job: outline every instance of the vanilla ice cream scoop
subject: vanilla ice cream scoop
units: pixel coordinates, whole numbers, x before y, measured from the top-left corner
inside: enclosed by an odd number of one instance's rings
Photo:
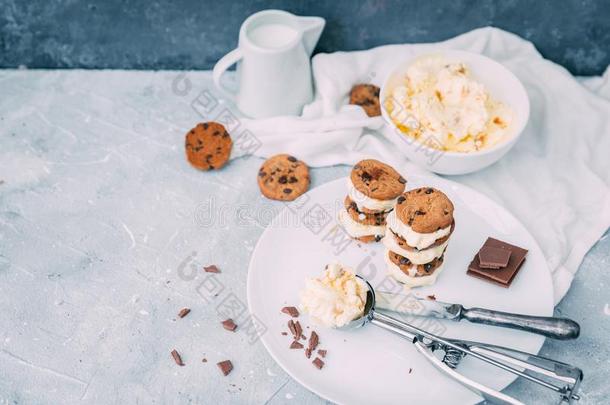
[[[304,289],[301,294],[301,309],[310,316],[313,322],[328,327],[338,328],[346,325],[351,321],[362,316],[366,302],[367,288],[361,279],[357,278],[351,269],[338,263],[333,263],[326,266],[324,273],[319,277],[308,279]]]

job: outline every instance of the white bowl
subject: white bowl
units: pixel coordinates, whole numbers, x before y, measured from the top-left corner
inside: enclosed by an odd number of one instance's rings
[[[405,153],[410,160],[427,169],[439,174],[454,175],[469,173],[482,169],[496,162],[512,148],[519,138],[528,121],[530,108],[528,96],[522,84],[513,73],[499,63],[489,58],[479,54],[462,51],[450,50],[441,50],[432,54],[443,56],[451,60],[458,60],[465,63],[471,71],[474,78],[485,85],[493,98],[505,104],[513,110],[514,115],[505,138],[492,147],[479,151],[465,152],[442,151],[427,146],[420,142],[402,133],[390,118],[383,102],[392,92],[394,88],[402,83],[407,69],[419,55],[400,63],[386,78],[380,92],[382,112],[385,122],[385,130],[399,149]]]

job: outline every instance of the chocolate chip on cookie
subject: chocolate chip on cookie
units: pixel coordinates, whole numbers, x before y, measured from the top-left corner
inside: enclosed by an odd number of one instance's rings
[[[232,141],[230,136],[223,125],[215,122],[206,122],[198,124],[186,134],[185,144],[186,154],[188,160],[192,166],[201,170],[208,170],[219,169],[228,161],[232,146]]]
[[[379,161],[372,159],[368,159],[359,162],[355,165],[350,175],[350,179],[355,188],[364,195],[371,198],[381,200],[391,200],[399,196],[405,189],[406,180],[392,167]]]
[[[261,191],[264,196],[270,199],[286,201],[290,201],[295,199],[307,191],[310,184],[309,170],[306,164],[293,156],[286,154],[280,154],[272,157],[265,161],[259,170],[258,175],[258,184]]]
[[[402,196],[406,198],[399,204],[396,205],[396,215],[400,221],[410,226],[415,232],[422,233],[431,233],[452,225],[454,220],[453,216],[454,208],[453,204],[445,194],[438,190],[430,187],[423,187],[406,192]]]
[[[380,88],[371,84],[357,84],[351,89],[350,96],[350,104],[359,105],[364,109],[368,116],[372,117],[381,115],[380,104],[379,100]]]

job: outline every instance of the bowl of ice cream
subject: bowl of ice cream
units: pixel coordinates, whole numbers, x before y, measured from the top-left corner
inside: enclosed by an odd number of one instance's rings
[[[530,105],[526,91],[517,77],[503,65],[483,55],[462,51],[444,50],[433,53],[420,55],[400,63],[387,77],[380,91],[381,112],[386,124],[384,129],[399,149],[405,153],[410,160],[436,173],[451,175],[470,173],[486,167],[496,162],[512,148],[519,138],[528,121]]]

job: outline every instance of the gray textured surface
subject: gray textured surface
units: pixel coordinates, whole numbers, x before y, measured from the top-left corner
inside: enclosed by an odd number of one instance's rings
[[[172,1],[152,0],[63,1],[59,0],[0,0],[0,67],[72,68],[183,69],[208,69],[223,55],[236,46],[240,23],[251,13],[268,8],[280,8],[304,15],[318,15],[327,19],[328,24],[318,46],[319,51],[366,49],[375,46],[390,43],[439,41],[482,26],[492,25],[516,33],[533,42],[545,57],[567,67],[572,73],[582,75],[600,74],[610,62],[610,3],[603,0],[530,1],[526,0],[461,0],[357,1],[343,0],[328,2],[278,0],[272,1],[250,0],[238,2],[183,0]]]
[[[211,83],[206,73],[187,73],[192,86],[189,92],[175,92],[176,72],[2,71],[0,79],[0,213],[0,404],[113,403],[324,403],[285,374],[268,355],[260,342],[252,342],[244,329],[230,334],[219,326],[221,301],[232,293],[238,301],[246,302],[245,286],[248,260],[269,216],[242,215],[249,212],[273,213],[283,205],[261,198],[254,176],[261,162],[256,158],[237,159],[219,172],[202,173],[190,168],[183,156],[183,135],[200,118],[189,105],[197,92]],[[546,342],[541,354],[582,366],[585,372],[581,404],[596,404],[608,400],[610,314],[607,270],[610,263],[610,239],[605,236],[587,256],[569,292],[555,312],[578,320],[583,327],[581,339],[571,342]],[[206,276],[199,271],[194,279],[187,278],[191,262],[200,265],[216,263],[223,271],[216,279],[226,287],[218,297],[203,299],[197,290]],[[552,397],[520,380],[506,390],[529,403],[552,403]],[[313,170],[313,187],[347,174],[347,166]],[[230,376],[222,378],[214,363],[229,358],[236,367]],[[186,367],[176,367],[169,354],[174,347],[182,353]],[[176,313],[183,307],[193,308],[189,317],[176,320]]]

